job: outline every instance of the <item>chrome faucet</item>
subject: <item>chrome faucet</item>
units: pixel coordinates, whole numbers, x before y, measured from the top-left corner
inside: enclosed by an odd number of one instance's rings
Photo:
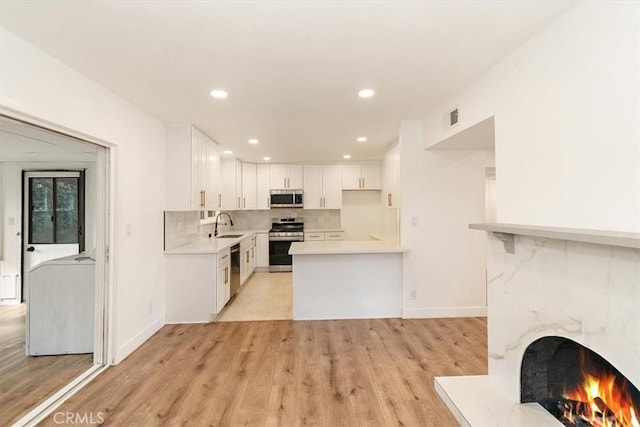
[[[226,215],[229,219],[230,225],[233,226],[234,224],[232,219],[230,215],[226,212],[221,212],[216,216],[215,220],[214,237],[218,235],[218,218],[222,215]],[[223,225],[226,225],[226,223],[223,223]]]

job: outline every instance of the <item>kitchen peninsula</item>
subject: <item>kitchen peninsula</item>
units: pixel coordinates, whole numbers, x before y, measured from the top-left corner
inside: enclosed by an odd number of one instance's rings
[[[293,257],[293,320],[381,318],[401,317],[402,305],[402,256],[406,249],[390,242],[371,240],[367,241],[314,241],[296,242],[292,244],[289,252]]]

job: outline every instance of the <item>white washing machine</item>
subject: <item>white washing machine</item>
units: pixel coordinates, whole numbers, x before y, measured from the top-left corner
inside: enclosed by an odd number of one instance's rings
[[[42,262],[28,270],[28,288],[26,339],[26,351],[28,356],[93,353],[94,349],[95,276],[95,260],[87,254],[83,253]]]

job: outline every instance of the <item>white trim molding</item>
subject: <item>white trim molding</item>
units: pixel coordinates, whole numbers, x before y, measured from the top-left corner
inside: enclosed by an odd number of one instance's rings
[[[423,318],[446,318],[469,317],[486,317],[487,313],[487,306],[462,306],[460,307],[435,307],[413,308],[403,308],[402,313],[402,319]]]
[[[114,364],[118,364],[121,362],[164,326],[166,322],[164,316],[154,321],[138,334],[132,338],[117,350],[113,363]]]

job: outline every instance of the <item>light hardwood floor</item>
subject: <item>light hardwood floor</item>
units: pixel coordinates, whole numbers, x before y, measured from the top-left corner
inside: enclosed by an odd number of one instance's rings
[[[253,275],[239,290],[235,297],[231,300],[220,314],[216,320],[220,322],[237,321],[276,320],[292,320],[293,300],[292,296],[293,292],[292,273],[278,273],[258,272]]]
[[[222,426],[297,426],[301,425],[336,426],[456,426],[456,422],[433,389],[433,376],[450,375],[485,374],[487,362],[486,321],[480,318],[406,320],[396,319],[317,321],[278,321],[167,325],[119,365],[110,368],[61,406],[56,412],[77,413],[104,419],[104,425],[150,426],[163,425]],[[55,425],[53,415],[43,422],[46,427]]]
[[[92,363],[92,354],[28,357],[25,353],[25,327],[26,309],[25,305],[0,306],[0,426],[10,425],[90,367]]]

